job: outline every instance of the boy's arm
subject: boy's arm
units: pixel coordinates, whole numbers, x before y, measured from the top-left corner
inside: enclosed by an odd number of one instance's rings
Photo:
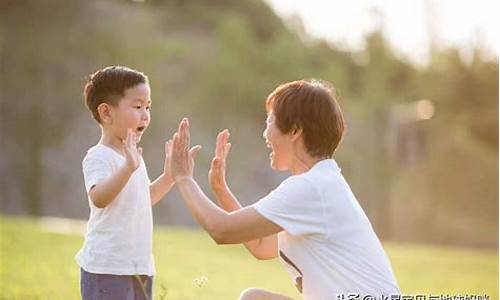
[[[169,176],[167,174],[163,173],[154,181],[150,184],[151,205],[154,205],[159,202],[172,187],[175,183],[173,179]]]
[[[168,157],[170,150],[171,142],[170,140],[165,143],[165,153],[164,170],[162,174],[155,180],[150,184],[150,189],[151,205],[154,205],[159,202],[172,187],[175,182],[171,174],[170,165],[170,160],[169,162]]]
[[[96,207],[103,208],[110,204],[122,190],[135,170],[139,167],[143,148],[137,147],[136,138],[129,127],[127,134],[127,138],[123,142],[126,161],[116,172],[106,179],[90,188],[89,193],[90,198]]]
[[[117,172],[101,182],[95,185],[90,189],[89,194],[90,198],[95,206],[99,208],[104,208],[112,202],[125,186],[133,172],[125,163],[123,166],[119,168]]]

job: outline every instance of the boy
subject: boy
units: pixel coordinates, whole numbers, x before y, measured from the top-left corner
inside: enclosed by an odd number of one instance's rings
[[[175,181],[168,174],[167,160],[165,160],[164,171],[154,182],[150,182],[142,156],[142,148],[136,146],[151,121],[150,111],[151,105],[150,88],[147,76],[135,70],[120,66],[112,66],[99,70],[91,75],[84,89],[84,98],[88,108],[101,128],[101,137],[99,142],[89,149],[82,163],[85,185],[89,201],[90,213],[84,245],[75,257],[81,268],[81,299],[152,299],[152,280],[155,270],[152,254],[152,206],[159,201],[170,189]]]

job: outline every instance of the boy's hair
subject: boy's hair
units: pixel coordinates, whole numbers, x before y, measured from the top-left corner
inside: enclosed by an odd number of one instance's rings
[[[123,96],[126,89],[130,88],[142,83],[148,84],[148,79],[146,75],[138,71],[122,66],[109,66],[91,74],[84,88],[84,98],[86,105],[97,122],[101,123],[101,122],[97,108],[102,103],[107,103],[115,107]]]
[[[269,95],[266,101],[266,111],[274,114],[276,123],[278,128],[281,132],[286,134],[294,130],[302,129],[305,145],[308,152],[311,156],[318,157],[331,157],[335,151],[341,140],[345,129],[345,122],[339,105],[334,94],[334,89],[332,85],[324,81],[312,80],[298,80],[280,85]]]

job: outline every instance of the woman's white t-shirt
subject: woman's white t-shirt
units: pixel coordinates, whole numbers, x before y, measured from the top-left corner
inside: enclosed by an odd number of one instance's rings
[[[155,272],[154,262],[152,252],[152,236],[153,230],[152,211],[149,186],[150,182],[144,162],[141,157],[140,166],[132,175],[123,189],[113,201],[104,208],[97,208],[89,197],[90,217],[88,222],[84,245],[75,257],[79,265],[86,271],[91,273],[125,275],[133,275],[137,274],[153,276]],[[114,150],[102,144],[98,144],[89,149],[82,163],[85,185],[87,194],[92,187],[116,172],[125,162],[125,158]]]
[[[388,296],[400,294],[390,263],[381,244],[364,212],[355,198],[334,159],[326,159],[317,163],[307,172],[287,178],[275,190],[252,206],[266,218],[284,229],[278,236],[279,257],[293,279],[293,281],[306,300],[346,299],[350,293],[362,296],[368,295],[378,297],[382,295]]]

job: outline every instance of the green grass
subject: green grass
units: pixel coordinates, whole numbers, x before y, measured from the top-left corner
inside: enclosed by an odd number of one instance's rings
[[[218,246],[202,231],[175,228],[155,227],[154,250],[157,272],[154,291],[155,300],[166,294],[165,300],[236,299],[242,289],[249,287],[262,287],[300,299],[286,273],[277,260],[265,261],[257,261],[241,246]],[[79,299],[79,269],[73,258],[84,240],[81,236],[55,233],[45,230],[36,220],[1,216],[0,221],[0,299]],[[414,245],[385,244],[403,294],[423,294],[427,295],[456,294],[488,294],[491,299],[498,299],[498,251],[472,250]],[[202,287],[196,286],[194,279],[204,277],[208,278],[208,282]]]

